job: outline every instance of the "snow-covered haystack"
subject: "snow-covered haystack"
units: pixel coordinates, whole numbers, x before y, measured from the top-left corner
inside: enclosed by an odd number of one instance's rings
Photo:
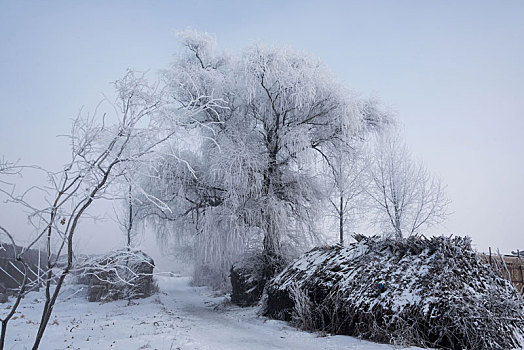
[[[240,261],[232,265],[230,272],[230,276],[232,288],[231,297],[232,302],[240,306],[252,306],[259,302],[266,284],[276,273],[281,271],[286,264],[283,258],[262,253],[258,253],[246,257]]]
[[[514,287],[480,259],[472,248],[470,239],[459,237],[434,237],[430,239],[413,237],[401,241],[373,237],[364,239],[348,247],[334,247],[316,248],[302,256],[286,268],[269,283],[264,294],[262,311],[266,316],[291,321],[306,329],[327,331],[332,333],[350,335],[385,343],[454,349],[510,349],[518,346],[524,330],[524,308],[522,300]]]
[[[108,301],[124,299],[134,299],[147,297],[154,293],[155,289],[155,285],[153,277],[154,262],[152,258],[140,250],[132,249],[123,249],[111,252],[101,257],[92,258],[85,263],[82,269],[84,276],[87,276],[88,284],[88,291],[87,296],[89,301]]]

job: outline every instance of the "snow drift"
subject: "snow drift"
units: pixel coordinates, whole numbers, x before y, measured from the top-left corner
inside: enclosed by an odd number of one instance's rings
[[[397,240],[372,237],[346,247],[339,246],[316,248],[302,256],[286,268],[267,285],[263,299],[262,313],[269,317],[291,321],[303,328],[355,336],[385,343],[454,349],[507,349],[520,346],[524,327],[524,305],[518,293],[512,285],[481,260],[472,248],[470,239],[466,237],[435,237],[428,239],[414,236],[404,240]]]

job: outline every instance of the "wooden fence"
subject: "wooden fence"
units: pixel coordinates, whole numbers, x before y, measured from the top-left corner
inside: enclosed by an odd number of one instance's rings
[[[480,254],[481,258],[482,258],[487,262],[498,272],[505,278],[510,281],[521,294],[524,294],[524,256],[523,252],[517,251],[515,255],[506,255],[492,254],[490,247],[489,254]]]

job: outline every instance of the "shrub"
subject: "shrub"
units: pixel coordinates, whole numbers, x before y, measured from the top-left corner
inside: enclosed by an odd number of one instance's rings
[[[282,257],[270,255],[263,253],[259,253],[251,255],[236,263],[231,267],[230,274],[232,288],[231,301],[240,306],[251,306],[257,304],[261,298],[266,283],[278,272],[282,270],[286,263]]]

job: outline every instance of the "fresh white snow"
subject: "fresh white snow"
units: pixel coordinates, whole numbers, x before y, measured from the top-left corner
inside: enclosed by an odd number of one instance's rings
[[[75,285],[65,287],[60,300],[55,307],[52,318],[42,341],[41,349],[170,349],[174,350],[211,349],[215,350],[274,349],[293,349],[310,350],[327,349],[390,350],[395,348],[391,346],[369,342],[346,336],[322,336],[317,333],[309,333],[296,329],[281,321],[272,320],[256,315],[256,308],[241,308],[230,304],[224,296],[216,296],[210,289],[190,286],[188,277],[177,276],[158,276],[160,292],[150,298],[134,301],[129,306],[127,301],[100,303],[88,303],[85,298],[85,287]],[[44,295],[40,292],[34,292],[26,296],[14,319],[10,323],[7,336],[6,349],[30,349],[35,335]]]

